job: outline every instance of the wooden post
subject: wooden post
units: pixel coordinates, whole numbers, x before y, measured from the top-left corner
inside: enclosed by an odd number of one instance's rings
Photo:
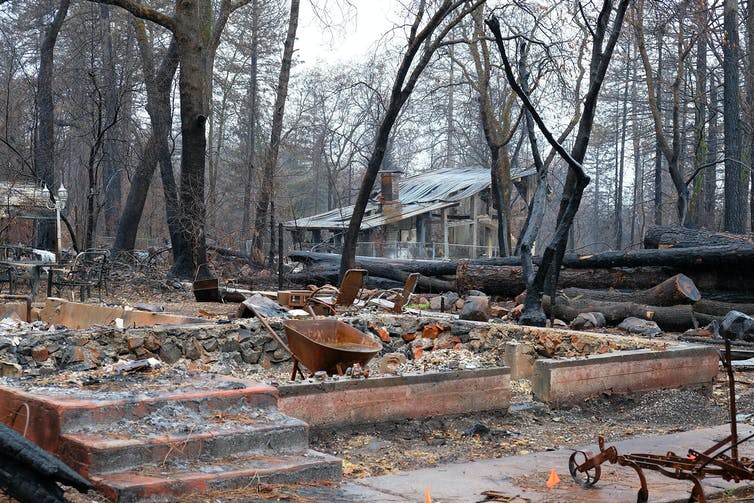
[[[443,233],[443,242],[444,258],[446,259],[450,258],[449,255],[448,230],[447,208],[443,208],[441,211],[441,218]]]
[[[469,256],[470,259],[477,258],[476,253],[476,248],[478,245],[478,234],[477,217],[477,213],[476,194],[470,198],[471,211],[472,225],[471,223],[472,237],[472,247]]]

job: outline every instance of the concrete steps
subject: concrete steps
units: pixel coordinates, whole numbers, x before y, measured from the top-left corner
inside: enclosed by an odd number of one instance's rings
[[[112,500],[121,503],[149,501],[180,501],[180,495],[217,490],[237,489],[244,487],[250,487],[249,497],[253,495],[258,483],[277,483],[286,484],[324,480],[341,480],[341,460],[312,450],[301,454],[293,454],[285,456],[240,456],[211,462],[191,463],[184,467],[179,464],[169,467],[151,466],[146,469],[124,472],[108,473],[92,476],[91,481],[103,494]]]
[[[277,388],[233,378],[183,374],[158,376],[145,373],[141,375],[117,375],[80,386],[75,383],[46,383],[18,381],[18,386],[0,386],[0,417],[11,418],[10,425],[20,431],[26,430],[27,437],[54,453],[73,468],[92,481],[95,487],[114,501],[180,500],[180,495],[215,489],[239,488],[263,482],[276,483],[310,482],[317,480],[340,481],[342,472],[340,459],[308,450],[308,424],[277,411]],[[18,411],[28,407],[29,423],[18,420]]]

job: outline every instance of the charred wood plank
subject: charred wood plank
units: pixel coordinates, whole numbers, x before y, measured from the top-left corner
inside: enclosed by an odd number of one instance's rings
[[[64,494],[58,483],[73,487],[81,492],[86,492],[91,488],[91,484],[67,465],[5,424],[0,423],[0,484],[3,490],[22,503],[65,502]]]

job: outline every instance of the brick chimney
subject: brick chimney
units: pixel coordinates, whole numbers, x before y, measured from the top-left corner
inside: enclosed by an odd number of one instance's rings
[[[400,204],[399,183],[402,172],[397,170],[385,170],[380,171],[381,177],[381,204],[386,206],[389,205]]]

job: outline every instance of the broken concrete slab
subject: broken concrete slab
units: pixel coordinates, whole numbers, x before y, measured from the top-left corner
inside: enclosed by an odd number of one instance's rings
[[[505,363],[510,369],[512,379],[516,380],[524,378],[530,378],[534,372],[534,365],[537,359],[537,356],[533,346],[531,344],[515,342],[508,342],[505,346],[504,359]]]
[[[23,295],[3,294],[0,298],[0,319],[11,317],[13,317],[25,322],[32,322],[31,301],[31,297]]]

